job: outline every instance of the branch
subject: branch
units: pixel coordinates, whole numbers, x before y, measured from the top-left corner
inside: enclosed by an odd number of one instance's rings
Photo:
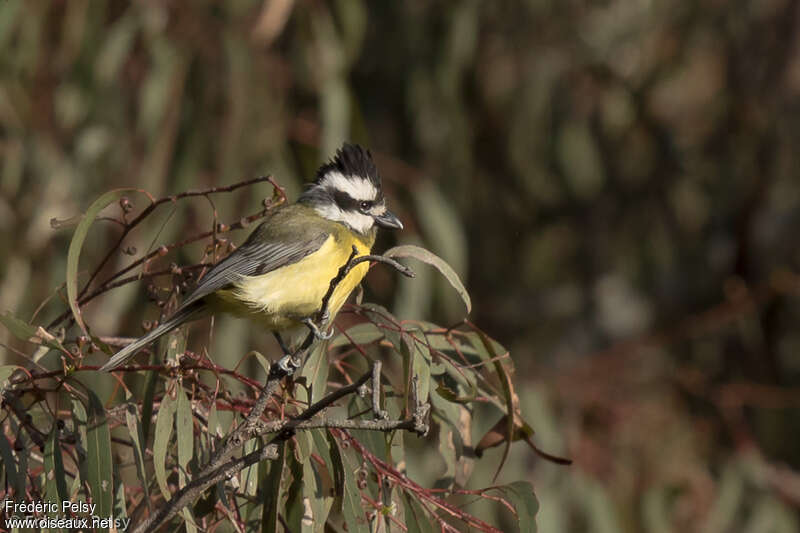
[[[271,176],[263,176],[253,179],[244,181],[227,186],[217,187],[212,187],[201,190],[186,191],[179,194],[160,198],[152,201],[150,205],[143,210],[139,215],[126,225],[116,243],[108,252],[95,269],[90,276],[86,284],[79,294],[79,298],[84,295],[93,281],[121,244],[125,237],[155,209],[160,205],[169,202],[175,202],[181,199],[192,197],[203,196],[215,193],[226,192],[230,192],[239,188],[266,181],[270,181],[279,191],[284,191],[273,181]]]
[[[234,431],[219,450],[213,454],[208,464],[191,482],[176,492],[170,500],[136,527],[133,533],[142,533],[157,529],[182,509],[192,503],[207,489],[220,481],[230,478],[243,469],[264,460],[275,460],[278,456],[278,445],[287,440],[298,430],[319,429],[355,429],[387,432],[402,429],[423,433],[427,431],[427,420],[422,428],[419,421],[425,419],[430,410],[429,404],[419,405],[410,418],[403,420],[310,420],[316,415],[340,399],[359,390],[368,380],[376,375],[374,368],[353,383],[334,391],[310,406],[298,416],[289,419],[266,422],[259,421],[268,400],[280,380],[272,371],[261,395],[249,415]],[[241,457],[230,459],[231,455],[249,439],[277,433],[265,446]],[[373,388],[379,387],[379,379],[373,383]]]
[[[156,200],[135,219],[126,225],[118,241],[110,250],[99,266],[95,270],[87,283],[79,294],[78,304],[83,305],[98,296],[112,289],[131,282],[158,275],[170,273],[172,269],[150,273],[140,273],[114,282],[117,278],[157,256],[162,256],[174,249],[182,247],[213,235],[245,228],[251,223],[263,217],[274,206],[286,202],[285,190],[274,181],[271,175],[242,182],[225,187],[217,187],[199,191],[190,191],[177,195],[163,198]],[[265,180],[271,183],[281,198],[275,205],[265,205],[264,209],[256,213],[242,218],[230,224],[223,224],[211,231],[203,232],[180,241],[160,246],[154,250],[129,264],[106,279],[94,290],[87,294],[88,288],[104,264],[134,227],[140,223],[143,218],[159,205],[166,202],[199,195],[230,191]],[[52,329],[71,316],[71,311],[67,310],[56,318],[48,325],[46,329]],[[203,263],[180,268],[184,270],[210,266]]]

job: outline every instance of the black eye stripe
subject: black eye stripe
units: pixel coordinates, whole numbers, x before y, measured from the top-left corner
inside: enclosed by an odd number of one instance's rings
[[[355,199],[345,192],[336,189],[333,193],[333,197],[336,204],[343,210],[350,210],[355,211],[363,209],[366,210],[370,209],[374,206],[376,202],[370,201],[357,200]],[[362,204],[366,204],[363,208]]]

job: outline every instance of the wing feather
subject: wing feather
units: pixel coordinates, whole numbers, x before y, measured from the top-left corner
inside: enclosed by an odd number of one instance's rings
[[[268,241],[259,237],[264,233],[261,228],[257,228],[244,244],[214,266],[209,271],[199,282],[196,288],[182,303],[181,308],[188,306],[216,291],[232,285],[244,276],[260,275],[297,262],[320,248],[328,238],[330,234],[323,231],[315,232],[311,235],[306,235],[301,239],[294,240],[282,239],[275,241]]]

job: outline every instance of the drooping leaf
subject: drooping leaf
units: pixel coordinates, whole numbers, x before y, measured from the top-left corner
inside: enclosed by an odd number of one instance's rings
[[[349,532],[354,533],[369,533],[369,529],[365,517],[364,509],[361,503],[361,492],[357,483],[357,476],[356,472],[359,468],[359,463],[351,446],[340,451],[343,464],[344,478],[342,501],[342,512]]]
[[[410,337],[406,337],[413,355],[413,375],[417,378],[418,396],[418,401],[422,404],[428,403],[430,389],[431,377],[431,368],[432,362],[429,352],[422,346]]]
[[[499,359],[499,355],[491,339],[483,332],[475,328],[474,336],[476,334],[479,342],[473,342],[473,345],[481,356],[487,361],[491,361],[494,367],[499,379],[506,409],[506,414],[510,417],[514,417],[517,411],[514,392],[510,376],[503,361]],[[507,424],[506,441],[502,458],[494,477],[496,479],[499,475],[509,455],[511,445],[514,439],[514,424]],[[470,333],[468,337],[474,334]]]
[[[20,475],[17,465],[12,452],[10,444],[2,428],[0,428],[0,452],[5,470],[7,485],[13,488],[15,497],[21,498],[25,493],[25,482],[24,475]]]
[[[176,413],[176,426],[178,457],[178,473],[179,487],[183,487],[190,481],[189,468],[189,464],[194,454],[194,438],[192,408],[184,390],[179,388],[177,392]],[[195,533],[197,530],[191,508],[187,506],[181,511],[185,519],[186,533]]]
[[[151,370],[146,373],[144,381],[143,390],[141,426],[142,426],[142,443],[145,448],[149,440],[150,432],[152,421],[153,407],[156,388],[159,372],[156,370]],[[150,355],[150,364],[156,363],[157,359],[157,355],[155,352]]]
[[[104,407],[99,399],[93,391],[87,390],[89,396],[87,423],[87,480],[91,491],[93,502],[97,504],[96,512],[98,516],[108,517],[112,515],[113,501],[113,473],[110,431],[106,417]]]
[[[153,455],[154,471],[158,485],[166,501],[172,498],[167,485],[167,474],[165,466],[167,451],[170,441],[176,409],[176,402],[166,393],[161,402],[156,420],[153,449]]]
[[[412,245],[402,245],[390,249],[384,253],[385,256],[395,258],[400,257],[417,259],[436,268],[448,281],[458,293],[461,297],[465,305],[468,315],[471,311],[471,299],[467,291],[458,275],[449,264],[435,254],[424,248]]]
[[[300,532],[305,529],[303,526],[304,521],[310,526],[310,518],[304,520],[305,508],[303,495],[305,482],[303,472],[303,465],[295,458],[295,454],[291,453],[287,453],[286,460],[288,468],[288,472],[291,479],[289,486],[286,492],[287,498],[285,505],[285,513],[284,517],[290,531],[295,531]]]
[[[134,459],[138,476],[145,494],[145,501],[149,508],[151,504],[150,499],[149,484],[146,473],[144,449],[142,430],[136,405],[132,401],[132,396],[129,392],[126,399],[129,403],[126,407],[126,423],[131,440],[134,455]]]
[[[46,501],[55,502],[61,502],[69,499],[69,493],[67,492],[66,477],[61,449],[59,441],[59,432],[57,424],[54,424],[51,432],[45,444],[45,454],[44,461],[46,481],[45,488],[45,493]]]
[[[509,502],[515,508],[520,529],[520,533],[536,533],[537,529],[535,519],[539,506],[532,487],[530,483],[525,481],[518,481],[497,488]]]
[[[301,533],[324,533],[325,525],[334,501],[333,494],[334,490],[332,481],[327,470],[323,468],[314,461],[305,461],[303,465],[303,477],[304,481],[303,488],[304,519],[301,523]],[[310,513],[310,525],[308,518]]]
[[[240,486],[240,491],[249,496],[255,496],[257,492],[259,480],[259,464],[257,463],[241,470],[239,474]],[[259,439],[248,439],[243,446],[242,453],[246,455],[256,450],[260,445]]]
[[[82,331],[87,335],[87,332],[78,303],[78,282],[79,260],[82,248],[89,230],[99,213],[107,206],[121,198],[124,193],[133,191],[136,189],[116,189],[107,192],[94,201],[87,210],[83,218],[77,226],[72,238],[68,251],[66,275],[66,283],[68,302],[76,322]]]
[[[13,373],[17,370],[22,368],[16,365],[4,365],[0,367],[0,393],[4,390],[6,386],[6,382]]]
[[[328,342],[319,342],[313,348],[302,368],[300,376],[306,378],[306,386],[311,388],[311,393],[310,398],[302,388],[298,388],[298,400],[313,403],[317,401],[323,397],[326,391],[330,365],[328,359]]]
[[[348,329],[343,333],[337,335],[330,341],[329,348],[333,348],[348,345],[352,342],[361,345],[369,344],[383,338],[384,334],[376,325],[370,322],[355,325]]]
[[[269,462],[269,470],[264,482],[262,489],[263,498],[264,498],[262,514],[262,533],[277,533],[278,529],[278,514],[281,508],[280,502],[281,494],[281,481],[284,467],[286,442],[282,440],[278,445],[278,458]]]
[[[329,467],[329,471],[334,482],[335,492],[337,496],[342,496],[344,492],[344,467],[340,450],[339,445],[335,438],[327,430],[323,433],[328,443],[327,450],[327,458],[326,463]]]
[[[20,340],[37,344],[41,344],[55,350],[65,352],[66,350],[58,339],[41,327],[36,327],[13,315],[10,311],[0,314],[0,321],[8,330],[13,335]]]
[[[417,500],[412,496],[404,492],[403,495],[404,510],[405,510],[404,516],[405,524],[408,529],[408,533],[433,533],[436,531],[433,525],[433,520],[427,514]]]

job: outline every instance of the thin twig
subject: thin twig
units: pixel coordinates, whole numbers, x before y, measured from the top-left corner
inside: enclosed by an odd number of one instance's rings
[[[294,431],[300,430],[326,428],[333,429],[358,429],[388,432],[399,429],[416,430],[417,423],[416,416],[405,420],[311,420],[311,418],[343,397],[356,392],[360,386],[367,382],[373,376],[371,371],[361,376],[357,381],[331,393],[309,407],[299,415],[289,419],[260,423],[258,419],[263,411],[263,406],[257,416],[252,416],[271,394],[269,385],[277,386],[279,379],[268,380],[261,397],[245,421],[238,426],[220,449],[212,457],[208,464],[189,484],[177,491],[169,501],[137,526],[133,533],[140,533],[157,529],[184,507],[190,504],[209,487],[225,479],[229,479],[243,469],[264,460],[273,460],[277,458],[278,444],[290,438]],[[233,452],[251,438],[272,433],[277,433],[266,446],[239,458],[229,459]]]
[[[160,205],[169,202],[175,203],[179,200],[192,197],[203,196],[210,194],[225,192],[230,192],[239,188],[266,181],[271,181],[272,176],[262,176],[254,179],[244,181],[226,186],[216,187],[211,187],[206,189],[185,191],[178,194],[160,198],[151,202],[141,213],[125,226],[115,245],[113,245],[92,273],[79,295],[80,298],[85,294],[93,281],[121,244],[127,235],[155,209]]]

